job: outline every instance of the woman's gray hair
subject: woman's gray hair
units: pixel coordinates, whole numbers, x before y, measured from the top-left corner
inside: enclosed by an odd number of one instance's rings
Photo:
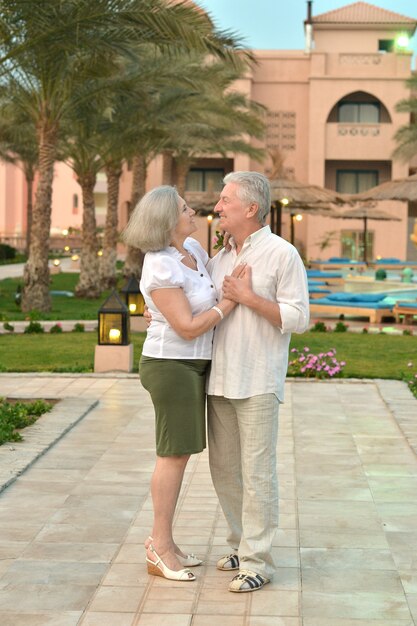
[[[180,212],[179,205],[180,196],[174,187],[166,185],[162,185],[155,188],[145,194],[136,206],[121,236],[123,242],[128,245],[139,249],[145,253],[149,251],[158,251],[167,247],[170,243],[172,232],[177,224]]]
[[[232,172],[226,175],[223,180],[225,184],[230,183],[234,183],[238,185],[237,190],[237,195],[240,200],[248,204],[254,203],[258,204],[259,209],[257,215],[258,221],[262,224],[264,224],[271,208],[271,197],[270,184],[268,178],[261,173],[249,171]]]

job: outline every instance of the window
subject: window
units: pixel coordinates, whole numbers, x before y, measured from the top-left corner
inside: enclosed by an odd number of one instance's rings
[[[365,123],[372,124],[380,122],[380,105],[376,102],[349,102],[345,101],[340,103],[338,106],[338,123]]]
[[[186,187],[187,191],[221,191],[223,185],[224,169],[190,169],[190,170],[187,176]]]
[[[79,202],[78,194],[73,194],[72,210],[72,214],[78,214],[78,210]]]
[[[336,190],[340,193],[346,193],[351,194],[360,193],[378,185],[379,174],[378,170],[337,170],[336,175]]]
[[[341,241],[342,247],[340,256],[347,257],[352,260],[362,261],[364,257],[364,231],[346,230],[341,230]],[[370,259],[374,258],[374,233],[371,231],[367,231],[367,258]]]
[[[395,46],[395,40],[391,39],[389,40],[379,40],[378,43],[378,51],[381,52],[394,52]]]

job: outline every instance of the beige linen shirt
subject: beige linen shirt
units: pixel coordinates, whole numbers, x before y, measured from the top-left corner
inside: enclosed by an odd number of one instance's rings
[[[230,274],[235,266],[244,261],[252,268],[252,289],[259,295],[279,304],[283,328],[278,328],[246,306],[239,305],[215,328],[211,371],[207,386],[207,393],[232,399],[240,399],[273,392],[281,403],[284,397],[284,385],[288,364],[288,355],[291,332],[302,333],[307,329],[309,320],[309,302],[306,272],[296,248],[280,237],[272,233],[269,226],[265,226],[248,237],[245,241],[240,253],[237,254],[233,242],[231,251],[222,250],[211,260],[207,266],[220,297],[224,276]]]

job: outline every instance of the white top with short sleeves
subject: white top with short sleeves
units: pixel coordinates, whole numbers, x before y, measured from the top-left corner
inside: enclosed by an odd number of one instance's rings
[[[186,340],[180,337],[172,328],[153,302],[152,297],[152,290],[167,288],[182,288],[190,304],[193,316],[208,310],[217,303],[217,293],[206,267],[209,258],[206,252],[194,238],[187,238],[184,243],[184,248],[195,257],[197,264],[197,270],[191,269],[182,263],[183,256],[173,247],[169,247],[157,252],[149,252],[145,255],[140,284],[140,288],[152,317],[151,323],[147,330],[147,336],[142,350],[143,355],[156,358],[179,359],[211,359],[212,349],[213,329],[192,340]]]

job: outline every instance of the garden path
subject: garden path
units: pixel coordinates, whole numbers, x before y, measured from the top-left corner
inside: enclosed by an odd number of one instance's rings
[[[153,410],[147,393],[141,388],[137,375],[30,375],[0,374],[0,395],[65,398],[63,428],[68,426],[68,410],[74,398],[71,427],[61,439],[58,433],[46,452],[30,465],[37,446],[50,430],[48,420],[56,427],[61,410],[44,417],[21,451],[29,467],[0,494],[0,624],[7,626],[211,626],[216,622],[224,626],[410,626],[417,623],[417,442],[416,402],[404,383],[396,381],[330,381],[289,380],[286,385],[286,403],[281,407],[278,458],[280,485],[280,527],[273,547],[278,570],[274,581],[256,594],[232,594],[226,590],[230,575],[215,569],[216,558],[228,552],[225,540],[225,523],[211,484],[206,453],[194,456],[187,469],[175,524],[175,535],[182,547],[205,558],[195,583],[176,583],[146,575],[143,542],[149,532],[152,517],[149,484],[154,461]],[[0,466],[5,472],[17,451],[2,448]]]

